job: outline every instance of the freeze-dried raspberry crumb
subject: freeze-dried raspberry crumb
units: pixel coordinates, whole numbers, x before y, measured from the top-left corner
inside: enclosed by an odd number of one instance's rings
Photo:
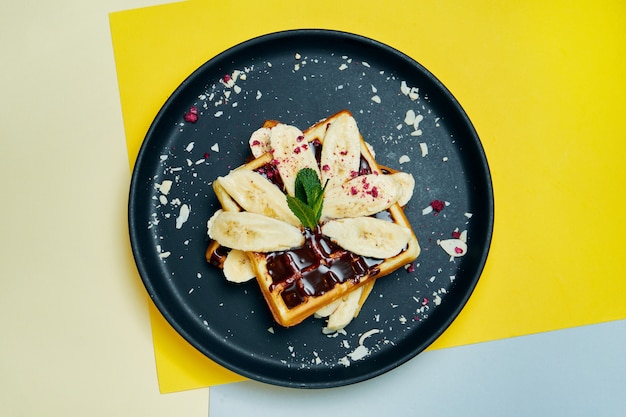
[[[187,111],[184,115],[184,119],[186,122],[195,123],[198,119],[198,109],[195,107],[191,107],[188,112]]]
[[[326,164],[325,163],[322,167],[323,172],[324,171],[328,171],[330,170],[330,166]]]
[[[411,263],[407,266],[406,271],[409,273],[415,272],[415,264],[413,263]]]
[[[452,238],[459,239],[461,235],[462,234],[458,231],[456,230],[452,232]]]
[[[191,113],[187,113],[184,115],[184,119],[186,122],[193,123],[197,122],[198,118],[198,115],[196,114]]]
[[[223,79],[224,82],[227,83],[231,80],[231,76],[229,74],[225,74],[222,79]]]
[[[206,152],[205,152],[203,156],[205,158],[203,159],[208,159],[210,157],[210,153]]]
[[[455,247],[455,253],[460,254],[464,253],[463,252],[463,249],[459,247]]]
[[[301,148],[300,147],[296,147],[294,150],[294,151],[295,154],[299,154],[301,152]]]
[[[430,204],[434,211],[437,213],[441,212],[445,206],[445,204],[443,201],[439,200],[433,200]]]

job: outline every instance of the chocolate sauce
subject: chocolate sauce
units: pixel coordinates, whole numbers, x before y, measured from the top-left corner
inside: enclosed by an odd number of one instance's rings
[[[384,260],[361,257],[343,249],[333,243],[326,237],[321,234],[319,228],[313,232],[306,230],[305,235],[305,243],[302,247],[279,252],[270,253],[266,255],[267,263],[267,270],[273,281],[269,290],[273,291],[282,286],[281,295],[287,307],[292,308],[302,303],[310,296],[319,296],[331,290],[335,285],[350,281],[357,283],[366,275],[375,275],[379,272],[378,265]]]
[[[217,246],[217,248],[210,252],[210,256],[208,260],[210,264],[218,268],[222,268],[225,260],[229,252],[228,248],[221,246]]]
[[[284,185],[281,177],[277,168],[274,164],[268,163],[256,169],[256,171],[271,182],[277,186],[282,190],[284,190]]]

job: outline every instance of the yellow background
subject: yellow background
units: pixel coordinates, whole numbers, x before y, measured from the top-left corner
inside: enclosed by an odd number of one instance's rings
[[[496,203],[496,220],[491,250],[486,268],[470,301],[455,322],[430,348],[443,348],[626,318],[624,246],[626,231],[623,208],[626,173],[626,129],[623,122],[626,92],[626,4],[620,1],[537,1],[515,2],[493,1],[408,1],[404,3],[319,0],[312,2],[241,0],[233,3],[196,0],[110,14],[110,21],[129,156],[131,167],[150,123],[168,96],[188,74],[217,53],[249,38],[279,30],[303,28],[321,28],[348,31],[377,39],[406,53],[428,68],[450,89],[467,112],[481,138],[491,167]],[[241,380],[241,377],[219,367],[185,343],[150,304],[157,370],[161,392],[170,392]]]

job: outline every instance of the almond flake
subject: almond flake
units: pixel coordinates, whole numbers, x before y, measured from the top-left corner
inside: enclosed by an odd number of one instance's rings
[[[400,88],[401,92],[405,95],[408,95],[410,91],[410,89],[407,84],[406,81],[402,81],[401,84]]]
[[[415,118],[413,123],[412,123],[415,130],[417,130],[419,129],[419,125],[422,120],[423,122],[424,116],[420,114],[417,114]]]
[[[409,126],[414,124],[416,119],[416,115],[414,111],[410,109],[406,112],[405,118],[404,120],[405,124],[409,125]]]
[[[422,157],[425,157],[427,154],[428,156],[428,147],[426,143],[422,142],[419,144],[420,148]]]

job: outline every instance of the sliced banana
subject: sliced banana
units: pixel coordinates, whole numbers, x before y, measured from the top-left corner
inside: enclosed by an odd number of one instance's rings
[[[310,168],[314,170],[320,175],[319,167],[312,147],[306,140],[304,134],[297,128],[293,126],[282,124],[278,124],[271,129],[270,145],[273,158],[286,190],[287,194],[293,196],[295,188],[295,180],[298,172],[304,168]]]
[[[326,219],[331,218],[342,218],[368,216],[379,212],[385,210],[397,202],[401,194],[401,188],[399,182],[395,180],[392,176],[379,174],[370,174],[356,177],[346,182],[339,187],[330,188],[325,191],[324,202],[322,212],[322,218]]]
[[[399,198],[397,202],[403,208],[411,199],[414,193],[415,181],[414,177],[409,173],[402,172],[398,172],[390,175],[400,184],[400,189],[401,193]]]
[[[359,287],[342,298],[339,305],[328,318],[328,321],[326,327],[328,330],[335,331],[345,328],[352,320],[355,316],[359,307],[359,302],[363,289],[362,287]]]
[[[356,218],[348,218],[329,221],[323,225],[321,229],[322,233],[328,237],[339,246],[358,255],[382,259],[390,258],[401,252],[407,245],[412,236],[411,230],[403,226],[388,221],[370,217],[360,217]]]
[[[267,127],[261,127],[252,133],[249,142],[250,149],[254,157],[257,158],[264,154],[270,150],[270,145],[271,129]]]
[[[233,171],[224,177],[219,177],[218,182],[231,197],[246,211],[264,215],[276,219],[284,221],[296,227],[300,226],[300,222],[289,208],[284,194],[277,186],[257,172],[251,170],[239,169]]]
[[[361,140],[359,131],[355,120],[351,115],[344,113],[330,123],[327,128],[321,152],[320,163],[321,182],[325,185],[328,179],[328,188],[333,188],[339,186],[359,173],[361,150]]]
[[[226,191],[222,185],[219,176],[212,184],[214,191],[223,209],[227,211],[241,211],[241,208],[235,201]]]
[[[255,272],[248,256],[245,251],[234,249],[229,251],[223,265],[223,271],[225,276],[228,281],[236,283],[243,283],[255,278]]]
[[[315,312],[315,317],[320,318],[325,318],[332,314],[337,308],[340,305],[342,301],[343,300],[339,299],[326,305]]]
[[[218,210],[207,223],[209,237],[215,240],[221,245],[233,249],[256,252],[268,252],[285,250],[302,246],[305,239],[300,229],[285,222],[255,213]]]
[[[362,293],[358,303],[359,305],[357,310],[355,313],[354,317],[356,318],[360,312],[361,309],[367,299],[373,288],[375,283],[375,280],[371,280],[362,286]]]
[[[374,160],[376,157],[376,153],[374,148],[369,142],[365,142],[365,144],[369,152]]]

